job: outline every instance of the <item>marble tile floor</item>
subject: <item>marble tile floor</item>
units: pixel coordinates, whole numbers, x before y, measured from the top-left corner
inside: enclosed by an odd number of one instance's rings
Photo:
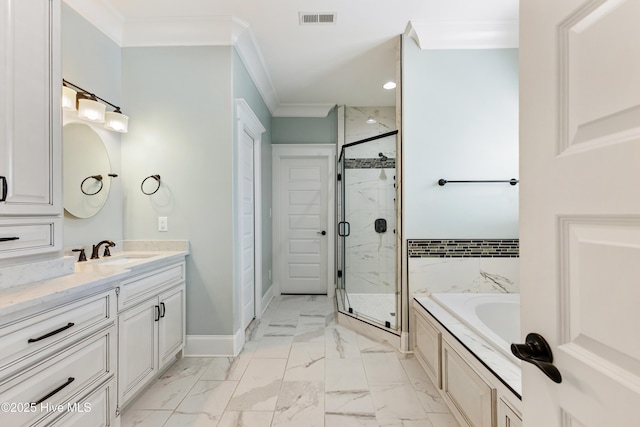
[[[245,427],[371,427],[379,426],[400,427],[460,427],[413,356],[404,354],[335,323],[334,300],[323,296],[282,296],[272,300],[262,319],[250,325],[244,349],[237,357],[187,358],[180,359],[143,392],[122,414],[122,427],[176,427],[180,426]]]

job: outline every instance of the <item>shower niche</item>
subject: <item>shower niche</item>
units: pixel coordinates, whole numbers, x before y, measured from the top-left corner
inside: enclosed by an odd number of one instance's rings
[[[398,330],[400,326],[398,301],[396,223],[397,214],[396,155],[397,133],[395,129],[395,116],[389,114],[389,128],[378,128],[376,135],[354,140],[358,135],[350,137],[353,142],[345,143],[339,153],[338,164],[337,214],[338,222],[337,274],[336,278],[339,310],[373,324],[393,330]]]

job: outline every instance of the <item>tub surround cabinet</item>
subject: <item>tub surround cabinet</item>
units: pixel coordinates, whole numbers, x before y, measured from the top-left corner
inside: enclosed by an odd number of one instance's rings
[[[137,274],[124,281],[120,287],[118,300],[119,356],[119,378],[118,387],[119,407],[123,408],[128,402],[166,367],[185,346],[185,263],[181,262],[161,269]]]
[[[0,236],[0,259],[34,255],[61,250],[62,207],[61,188],[61,133],[60,104],[61,82],[60,41],[60,0],[36,0],[30,1],[0,0],[0,21],[6,24],[0,34],[0,113],[0,200]]]
[[[521,426],[521,420],[517,407],[520,401],[496,376],[480,362],[418,302],[413,301],[412,310],[414,355],[436,386],[449,408],[462,426],[477,427],[508,427]]]

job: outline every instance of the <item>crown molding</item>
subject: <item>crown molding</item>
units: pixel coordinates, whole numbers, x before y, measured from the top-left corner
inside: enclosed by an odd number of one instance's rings
[[[84,18],[92,24],[100,31],[116,43],[117,45],[122,46],[124,18],[108,1],[102,0],[94,0],[90,1],[84,0],[64,0],[64,3],[68,5]]]
[[[121,47],[196,46],[233,46],[241,59],[273,117],[325,117],[334,105],[316,104],[281,104],[266,66],[265,61],[255,37],[248,23],[229,15],[138,18],[125,19],[105,0],[63,0],[72,8]]]
[[[517,20],[505,20],[503,21],[478,21],[424,22],[410,21],[405,32],[407,36],[413,38],[421,49],[485,49],[518,48],[519,26]]]

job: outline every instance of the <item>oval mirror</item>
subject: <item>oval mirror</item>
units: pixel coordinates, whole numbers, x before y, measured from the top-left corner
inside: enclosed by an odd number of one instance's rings
[[[107,151],[101,138],[89,125],[75,122],[64,125],[63,130],[63,175],[64,209],[72,215],[79,218],[88,218],[94,216],[102,209],[108,198],[111,181],[111,167]]]

